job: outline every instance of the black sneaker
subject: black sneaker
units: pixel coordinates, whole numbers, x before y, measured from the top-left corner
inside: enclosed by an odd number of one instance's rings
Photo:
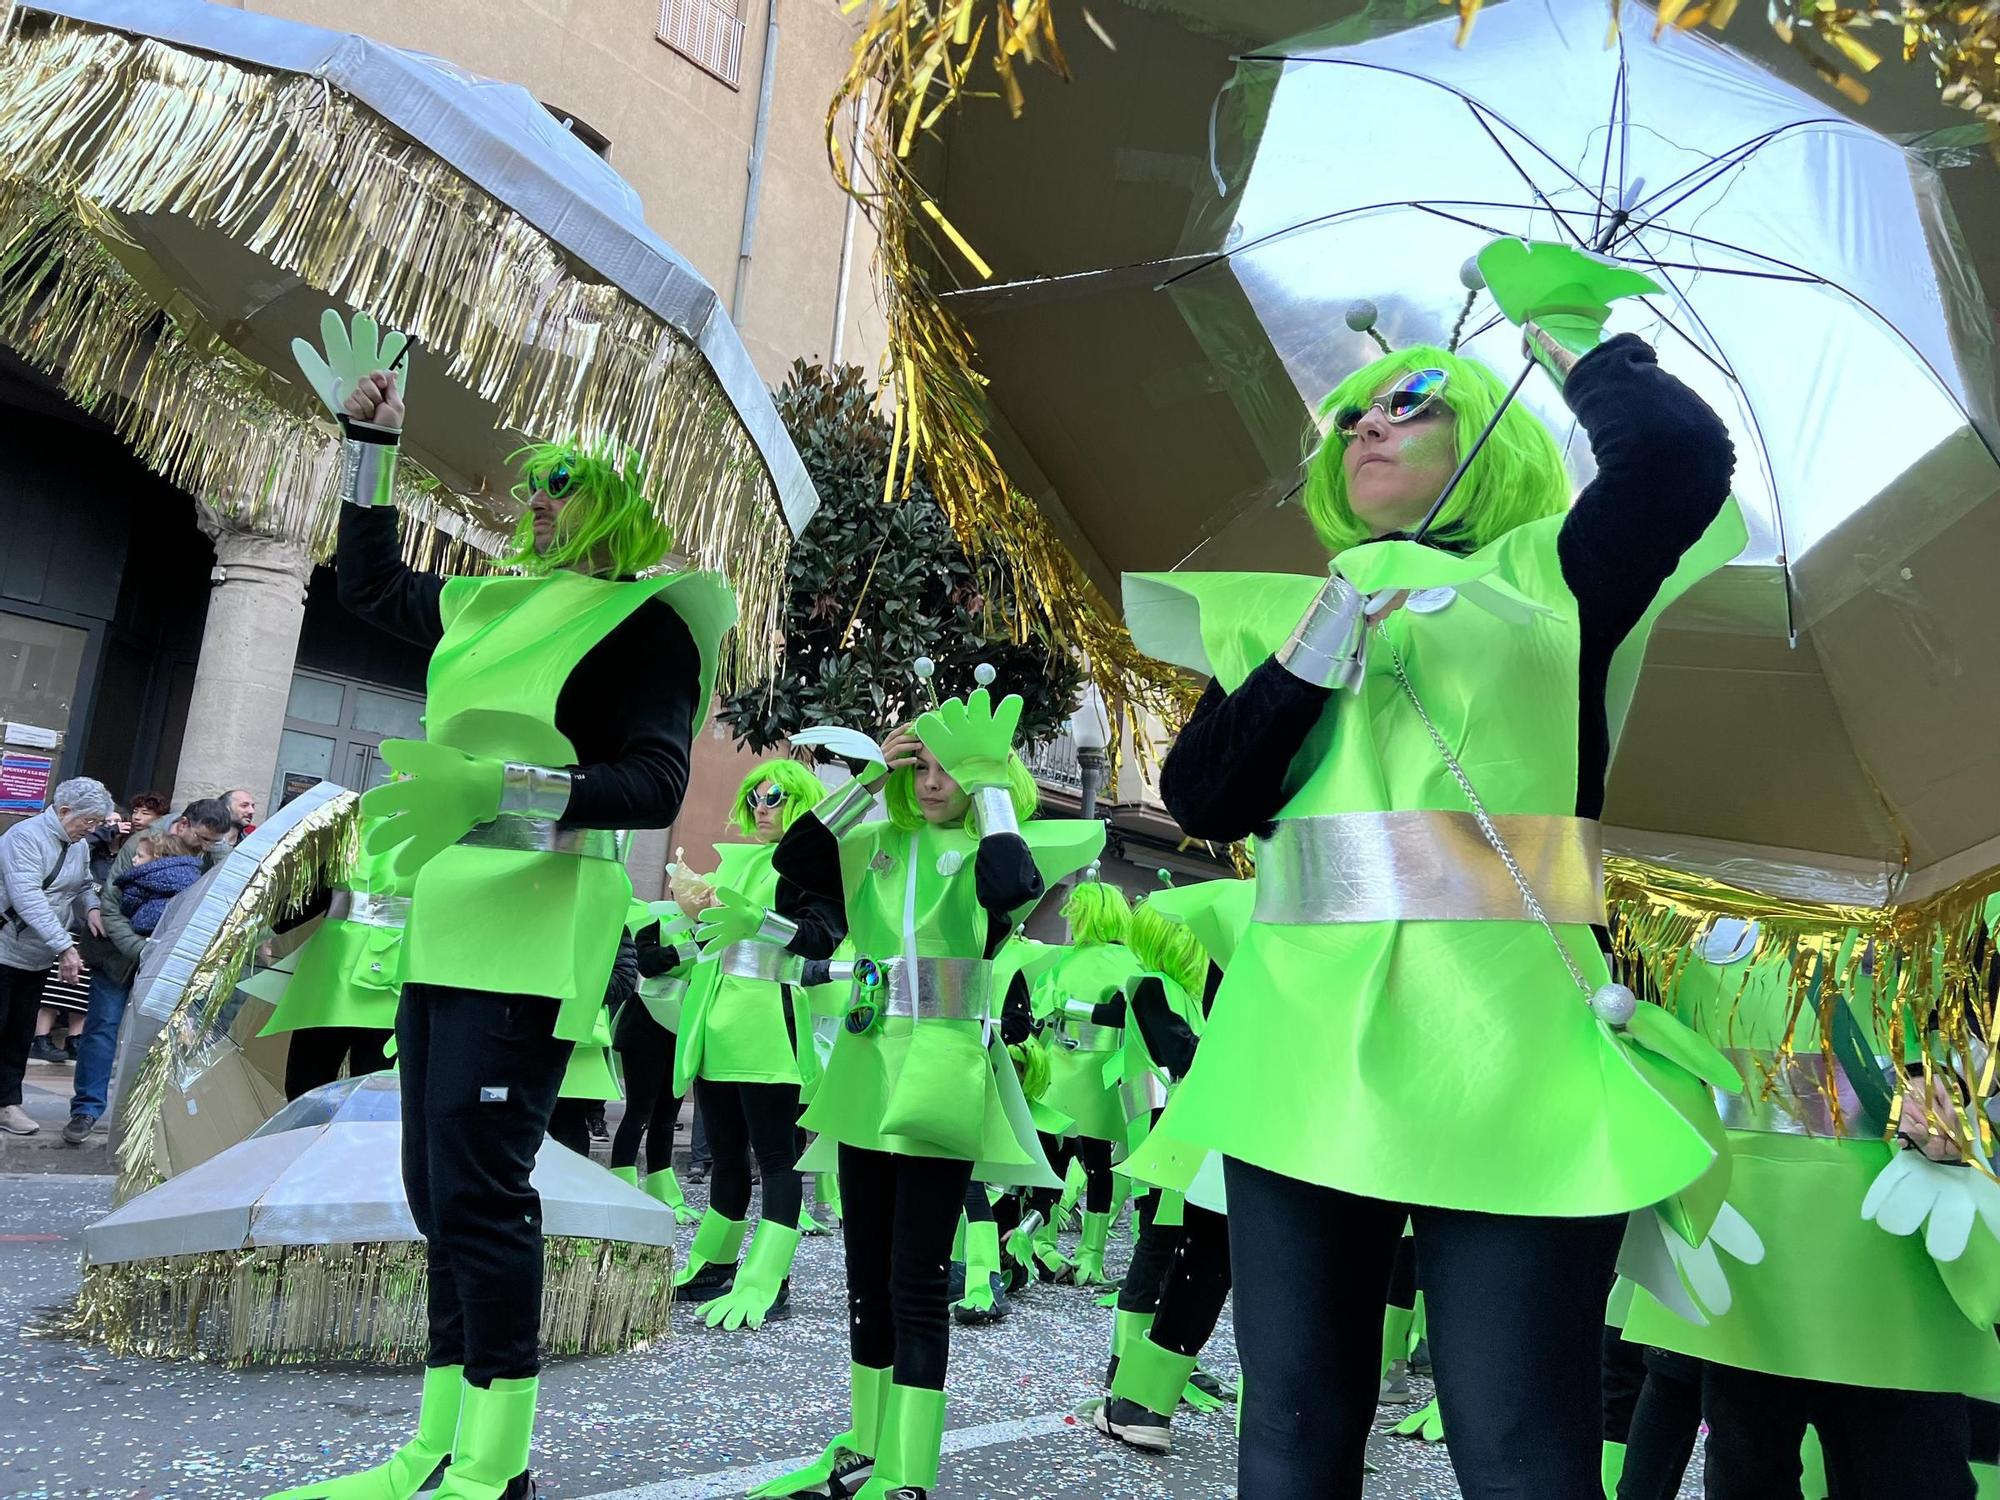
[[[66,1144],[79,1147],[86,1141],[95,1129],[97,1122],[95,1117],[83,1112],[79,1111],[72,1114],[62,1131],[62,1137]]]
[[[685,1283],[675,1288],[672,1295],[675,1301],[696,1304],[715,1299],[728,1293],[732,1288],[737,1268],[734,1263],[711,1263],[702,1267]]]
[[[530,1473],[524,1472],[508,1483],[499,1500],[536,1500],[540,1493]]]
[[[72,1061],[67,1052],[53,1044],[47,1035],[33,1037],[29,1055],[31,1060],[57,1064],[66,1064]]]
[[[954,1319],[962,1325],[973,1326],[995,1323],[1004,1319],[1011,1314],[1011,1304],[999,1273],[988,1273],[994,1304],[989,1308],[975,1308],[958,1303],[953,1309]]]
[[[843,1447],[838,1450],[827,1482],[788,1492],[784,1500],[842,1500],[857,1495],[872,1475],[875,1459],[852,1449]]]
[[[953,1261],[948,1264],[947,1285],[947,1302],[955,1303],[962,1299],[965,1293],[966,1279],[966,1263],[959,1261]]]
[[[1168,1453],[1172,1448],[1170,1418],[1150,1411],[1133,1401],[1113,1395],[1096,1412],[1094,1418],[1098,1430],[1129,1445],[1149,1452]]]
[[[1204,1368],[1198,1366],[1189,1379],[1188,1383],[1212,1398],[1226,1402],[1234,1402],[1238,1398],[1234,1384],[1226,1384]]]
[[[1427,1337],[1418,1340],[1414,1349],[1409,1357],[1409,1368],[1412,1373],[1425,1376],[1431,1375],[1433,1371],[1430,1349]]]

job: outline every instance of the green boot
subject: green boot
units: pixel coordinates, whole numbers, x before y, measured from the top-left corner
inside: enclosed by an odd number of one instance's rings
[[[685,1225],[696,1222],[700,1215],[687,1204],[682,1189],[672,1168],[668,1167],[648,1174],[643,1183],[643,1191],[672,1210],[677,1224]]]
[[[742,1327],[759,1328],[774,1311],[782,1313],[788,1301],[789,1274],[801,1237],[800,1228],[762,1222],[729,1292],[711,1301],[702,1314],[706,1325],[732,1330]]]
[[[836,1221],[843,1217],[842,1199],[837,1171],[824,1171],[814,1175],[814,1196],[816,1204],[830,1213]]]
[[[1401,1308],[1391,1304],[1385,1308],[1382,1359],[1378,1400],[1386,1404],[1408,1404],[1412,1399],[1409,1377],[1408,1358],[1411,1345],[1411,1331],[1415,1316],[1415,1308]]]
[[[815,1462],[750,1492],[749,1500],[785,1500],[798,1495],[825,1496],[833,1482],[839,1481],[841,1494],[849,1493],[872,1472],[891,1378],[890,1369],[850,1364],[850,1429],[832,1439]]]
[[[1171,1451],[1171,1419],[1197,1363],[1195,1355],[1179,1355],[1144,1337],[1131,1342],[1121,1359],[1109,1400],[1097,1411],[1095,1419],[1099,1431],[1140,1449],[1162,1453]]]
[[[527,1472],[539,1381],[531,1378],[496,1380],[487,1388],[466,1384],[456,1449],[432,1500],[500,1500],[513,1480]]]
[[[1132,1312],[1117,1308],[1114,1315],[1110,1357],[1103,1382],[1108,1390],[1114,1383],[1122,1356],[1150,1331],[1156,1316],[1155,1312]]]
[[[1074,1281],[1078,1286],[1099,1286],[1110,1284],[1104,1269],[1104,1258],[1112,1220],[1112,1214],[1084,1212],[1081,1239],[1075,1258]]]
[[[1049,1216],[1049,1223],[1058,1231],[1070,1221],[1083,1197],[1087,1183],[1087,1173],[1080,1160],[1072,1157],[1065,1172],[1065,1185],[1059,1200]]]
[[[1624,1467],[1627,1445],[1606,1440],[1602,1445],[1601,1468],[1601,1485],[1605,1500],[1617,1500],[1617,1489]]]
[[[638,1187],[638,1177],[636,1164],[631,1166],[611,1166],[609,1170],[611,1174],[630,1186]]]
[[[992,1219],[967,1223],[965,1227],[964,1263],[965,1273],[964,1293],[954,1307],[954,1317],[959,1323],[968,1325],[996,1322],[1008,1315],[1012,1309],[998,1279],[1001,1268],[1000,1247],[997,1224]]]
[[[416,1435],[396,1450],[383,1464],[352,1474],[291,1489],[272,1496],[267,1500],[412,1500],[429,1482],[451,1453],[459,1425],[463,1389],[462,1367],[456,1365],[426,1368]]]
[[[676,1273],[673,1284],[675,1299],[688,1302],[705,1302],[727,1293],[734,1280],[736,1263],[748,1229],[747,1221],[731,1221],[712,1208],[704,1213],[691,1243],[685,1265]]]
[[[903,1386],[892,1382],[888,1390],[874,1471],[866,1484],[859,1490],[857,1500],[884,1500],[899,1489],[914,1488],[929,1492],[937,1486],[947,1399],[943,1391]]]

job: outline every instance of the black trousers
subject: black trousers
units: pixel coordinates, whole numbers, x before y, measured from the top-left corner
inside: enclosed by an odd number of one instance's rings
[[[1155,1313],[1159,1310],[1162,1293],[1185,1235],[1184,1226],[1159,1224],[1157,1217],[1159,1193],[1157,1189],[1146,1192],[1137,1201],[1139,1228],[1130,1260],[1118,1291],[1116,1307],[1119,1311],[1138,1314]]]
[[[1231,1288],[1229,1228],[1227,1217],[1188,1203],[1180,1241],[1172,1255],[1159,1298],[1156,1317],[1150,1336],[1155,1344],[1180,1355],[1198,1355],[1214,1331]]]
[[[1909,1495],[1931,1500],[1973,1500],[1976,1488],[1969,1468],[1971,1439],[1966,1399],[1958,1394],[1888,1390],[1800,1380],[1711,1363],[1703,1365],[1702,1413],[1709,1427],[1704,1474],[1706,1500],[1783,1500],[1800,1495],[1800,1447],[1807,1425],[1818,1429],[1831,1494],[1843,1500]]]
[[[1413,1236],[1405,1235],[1400,1238],[1397,1246],[1387,1293],[1387,1304],[1400,1309],[1414,1310],[1419,1289],[1417,1281],[1415,1243]]]
[[[852,1361],[863,1366],[892,1368],[895,1384],[941,1391],[944,1386],[949,1350],[948,1260],[973,1167],[969,1161],[898,1155],[842,1145],[839,1151]]]
[[[1625,1218],[1557,1219],[1484,1214],[1368,1199],[1287,1178],[1232,1159],[1226,1162],[1230,1251],[1236,1278],[1235,1334],[1245,1377],[1239,1459],[1239,1500],[1360,1500],[1366,1444],[1376,1411],[1385,1295],[1405,1220],[1412,1221],[1450,1455],[1465,1500],[1600,1500],[1600,1326]]]
[[[761,1190],[762,1221],[797,1228],[803,1201],[803,1177],[795,1168],[798,1154],[796,1123],[800,1112],[798,1084],[725,1083],[697,1077],[695,1085],[698,1106],[707,1120],[708,1139],[714,1154],[708,1205],[729,1221],[745,1220],[752,1195],[748,1155],[755,1154]]]
[[[25,1073],[35,1033],[35,1026],[49,974],[49,969],[27,970],[0,965],[0,1107],[22,1104]]]
[[[1112,1208],[1114,1189],[1114,1176],[1112,1168],[1112,1146],[1110,1142],[1079,1135],[1072,1141],[1075,1157],[1083,1163],[1086,1174],[1086,1185],[1083,1200],[1085,1211],[1093,1213],[1108,1213]]]
[[[1673,1500],[1680,1494],[1702,1419],[1703,1361],[1673,1351],[1656,1348],[1639,1349],[1620,1340],[1621,1348],[1639,1356],[1643,1377],[1630,1413],[1628,1428],[1621,1438],[1628,1446],[1618,1492],[1619,1500]],[[1624,1385],[1630,1355],[1620,1355],[1616,1367],[1607,1356],[1606,1383],[1608,1392],[1618,1369],[1617,1384]],[[1795,1440],[1792,1451],[1796,1466],[1799,1445]],[[1610,1403],[1607,1395],[1607,1423]]]
[[[614,1046],[622,1065],[626,1108],[610,1147],[610,1164],[614,1167],[637,1167],[643,1139],[648,1175],[672,1167],[673,1136],[683,1099],[672,1090],[677,1037],[655,1020],[636,996],[621,1009],[614,1033]]]
[[[1045,1156],[1053,1173],[1060,1178],[1065,1176],[1068,1162],[1072,1154],[1072,1141],[1044,1132],[1038,1132],[1038,1138]],[[1041,1213],[1045,1221],[1053,1214],[1055,1206],[1061,1197],[1061,1190],[1054,1188],[1033,1188],[1028,1193],[1028,1206]]]
[[[599,1101],[577,1098],[558,1097],[552,1108],[546,1131],[548,1137],[576,1154],[588,1157],[591,1151],[590,1118],[593,1111],[601,1106]]]
[[[341,1077],[343,1064],[350,1078],[380,1071],[387,1067],[386,1047],[391,1033],[379,1029],[355,1027],[309,1027],[292,1031],[286,1057],[284,1089],[288,1101]]]
[[[993,1205],[985,1184],[969,1180],[962,1201],[963,1213],[968,1222],[994,1222],[996,1218]]]
[[[406,984],[399,1003],[397,1030],[403,1121],[403,1178],[413,1217],[428,1246],[430,1366],[463,1364],[467,1382],[484,1387],[496,1379],[524,1378],[537,1374],[543,1259],[540,1201],[529,1180],[572,1046],[552,1036],[559,1002],[545,997],[499,994],[441,986]]]

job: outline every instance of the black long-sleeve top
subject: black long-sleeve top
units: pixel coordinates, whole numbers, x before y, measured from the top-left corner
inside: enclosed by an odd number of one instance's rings
[[[666,828],[676,820],[687,787],[700,677],[700,655],[687,625],[666,601],[655,597],[638,608],[585,654],[558,695],[554,725],[577,751],[570,800],[562,821],[577,828]],[[444,634],[440,603],[445,579],[414,571],[402,563],[394,508],[342,506],[336,556],[339,600],[355,616],[424,647],[435,647]]]
[[[1556,548],[1566,584],[1577,602],[1580,634],[1577,817],[1596,818],[1601,811],[1610,750],[1605,692],[1613,654],[1644,615],[1682,557],[1715,519],[1728,496],[1734,453],[1723,423],[1695,393],[1658,366],[1654,350],[1635,336],[1621,334],[1578,362],[1564,386],[1564,396],[1590,438],[1598,470],[1562,523]],[[1268,833],[1289,795],[1288,769],[1333,693],[1293,676],[1272,658],[1263,662],[1230,694],[1212,680],[1161,767],[1161,800],[1186,834],[1223,842]]]

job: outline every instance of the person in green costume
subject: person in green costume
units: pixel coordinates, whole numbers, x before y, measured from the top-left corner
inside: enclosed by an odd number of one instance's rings
[[[828,956],[843,937],[851,943],[861,982],[804,1125],[819,1136],[801,1165],[837,1158],[843,1199],[850,1342],[850,1424],[811,1465],[757,1490],[761,1496],[858,1494],[868,1500],[926,1500],[937,1480],[943,1434],[950,1321],[947,1270],[954,1231],[969,1183],[1052,1183],[1011,1058],[1001,1040],[991,959],[1047,887],[1095,858],[1105,838],[1100,822],[1028,821],[1036,803],[1033,779],[1012,746],[1022,704],[1012,696],[995,705],[983,686],[967,699],[947,701],[867,755],[862,775],[793,825],[777,849],[778,912],[737,900],[706,914],[704,949],[758,935],[812,958]],[[864,823],[879,783],[889,818]]]
[[[1413,1222],[1453,1466],[1465,1491],[1583,1500],[1599,1491],[1598,1362],[1603,1303],[1625,1230],[1703,1240],[1726,1188],[1726,1150],[1705,1081],[1739,1084],[1711,1046],[1609,980],[1597,824],[1606,776],[1653,621],[1687,587],[1740,552],[1748,534],[1729,494],[1733,454],[1724,424],[1632,335],[1599,342],[1612,300],[1652,289],[1647,279],[1564,246],[1498,241],[1478,257],[1486,288],[1560,387],[1592,444],[1598,475],[1574,501],[1554,438],[1489,368],[1440,347],[1404,348],[1342,380],[1322,406],[1326,434],[1307,462],[1304,507],[1334,559],[1325,580],[1266,574],[1127,575],[1125,616],[1142,651],[1213,677],[1163,764],[1161,796],[1185,833],[1202,839],[1256,841],[1256,902],[1190,1071],[1130,1171],[1190,1174],[1213,1151],[1225,1157],[1237,1339],[1245,1374],[1238,1488],[1243,1497],[1358,1496],[1378,1393],[1385,1290],[1405,1221]]]
[[[790,1270],[801,1235],[803,1180],[796,1167],[801,1086],[817,1067],[810,1022],[801,988],[780,980],[783,952],[753,938],[700,958],[690,983],[676,1065],[676,1089],[693,1086],[714,1156],[709,1202],[674,1286],[678,1300],[712,1303],[703,1316],[709,1326],[756,1328],[788,1308]],[[721,845],[718,870],[704,878],[677,867],[673,892],[684,913],[697,919],[726,900],[769,906],[778,886],[772,856],[786,829],[821,800],[826,789],[808,767],[798,761],[774,758],[753,768],[741,781],[733,801],[732,820],[749,842]],[[760,1181],[760,1226],[738,1273],[738,1260],[748,1229],[751,1154],[755,1155]]]
[[[382,755],[402,778],[363,795],[364,849],[410,887],[396,1034],[402,1105],[403,1176],[412,1214],[427,1243],[429,1337],[417,1432],[377,1466],[285,1492],[288,1500],[408,1500],[434,1481],[437,1500],[523,1500],[536,1492],[527,1467],[538,1389],[543,1250],[539,1199],[529,1179],[572,1045],[590,1037],[607,987],[632,894],[612,830],[671,825],[686,789],[691,739],[710,701],[716,655],[736,608],[723,580],[705,572],[633,576],[665,559],[672,537],[654,513],[637,460],[579,444],[536,444],[521,453],[521,519],[507,573],[447,579],[410,570],[402,560],[392,489],[405,407],[397,372],[406,341],[359,315],[349,327],[332,311],[322,320],[325,353],[295,342],[302,370],[343,429],[346,463],[337,544],[339,598],[359,618],[430,648],[424,741],[386,740]]]
[[[2000,1398],[2000,1243],[1977,1210],[1978,1195],[2000,1192],[1978,1169],[1957,1165],[1958,1149],[1925,1105],[1920,1078],[1891,1126],[1891,1101],[1904,1090],[1902,1066],[1885,1067],[1869,974],[1873,956],[1856,935],[1816,953],[1760,941],[1758,922],[1718,918],[1681,963],[1662,1002],[1728,1052],[1750,1089],[1725,1111],[1734,1164],[1728,1200],[1762,1235],[1762,1258],[1691,1283],[1701,1323],[1641,1287],[1626,1314],[1625,1338],[1701,1360],[1701,1412],[1708,1426],[1703,1487],[1710,1500],[1757,1500],[1798,1491],[1801,1442],[1808,1424],[1818,1431],[1831,1493],[1842,1496],[1912,1493],[1943,1500],[1970,1500],[1974,1493],[1965,1394]],[[1649,1487],[1629,1471],[1619,1495],[1641,1497]],[[1809,994],[1794,1002],[1794,977],[1800,970]]]
[[[634,938],[639,981],[637,996],[620,1009],[613,1022],[613,1046],[618,1055],[625,1086],[626,1109],[610,1145],[611,1172],[673,1209],[678,1223],[692,1224],[698,1217],[687,1203],[672,1164],[674,1132],[682,1101],[674,1079],[677,1039],[690,975],[699,954],[692,940],[693,923],[671,899],[635,904],[627,925]],[[647,1169],[642,1179],[638,1163],[643,1141]]]
[[[1075,886],[1061,909],[1072,939],[1068,949],[1033,987],[1035,1016],[1044,1025],[1052,1075],[1046,1102],[1075,1122],[1065,1143],[1085,1169],[1082,1226],[1074,1261],[1054,1266],[1051,1278],[1086,1286],[1109,1285],[1103,1264],[1115,1207],[1113,1161],[1124,1154],[1127,1123],[1116,1080],[1106,1081],[1106,1060],[1125,1046],[1122,1026],[1095,1020],[1097,1010],[1123,1012],[1123,988],[1140,970],[1123,941],[1130,918],[1129,900],[1115,885],[1088,878]]]

